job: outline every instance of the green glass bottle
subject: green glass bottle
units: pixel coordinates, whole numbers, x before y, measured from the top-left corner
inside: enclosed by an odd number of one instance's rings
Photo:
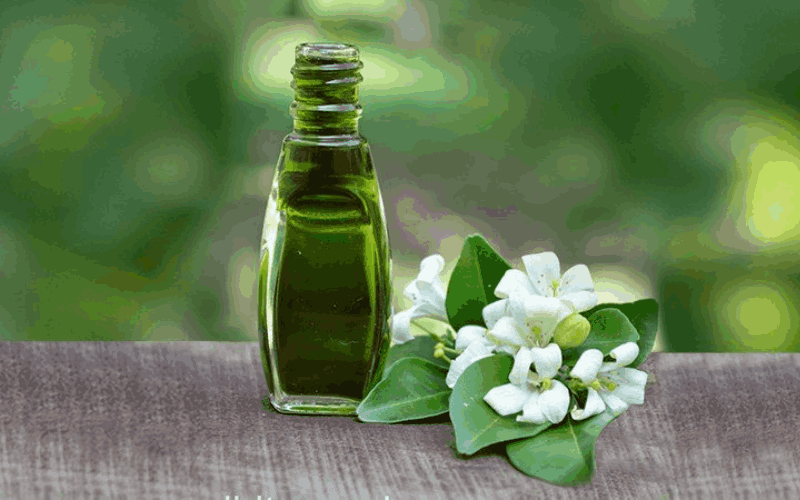
[[[361,112],[358,95],[362,64],[357,46],[338,43],[304,43],[297,46],[292,85],[296,97],[289,110],[294,119],[293,131],[284,139],[268,200],[262,238],[259,278],[259,328],[262,361],[273,408],[286,413],[350,415],[379,379],[390,343],[389,320],[391,316],[391,261],[385,213],[368,143],[359,133],[358,122]]]

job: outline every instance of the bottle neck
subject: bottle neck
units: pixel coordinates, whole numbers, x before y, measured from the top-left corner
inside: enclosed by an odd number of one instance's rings
[[[292,87],[295,91],[295,98],[290,107],[290,113],[293,118],[293,135],[304,138],[321,140],[338,138],[351,139],[358,136],[358,121],[362,112],[362,108],[358,101],[358,85],[363,79],[360,73],[363,63],[359,60],[358,49],[350,45],[326,43],[327,44],[302,44],[297,48],[295,64],[291,71],[294,77]]]

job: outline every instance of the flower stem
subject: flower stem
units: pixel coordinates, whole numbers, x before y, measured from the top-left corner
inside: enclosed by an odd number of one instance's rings
[[[432,331],[426,328],[420,323],[415,320],[411,320],[415,325],[424,331],[431,337],[440,342],[444,343],[449,346],[454,346],[455,335],[449,327],[447,334],[442,335]]]
[[[444,352],[458,356],[462,352],[447,346],[443,343],[439,343],[435,348],[440,349]]]

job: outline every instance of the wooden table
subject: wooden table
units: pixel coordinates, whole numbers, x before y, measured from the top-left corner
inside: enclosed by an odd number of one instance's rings
[[[267,391],[256,343],[185,342],[0,342],[0,498],[20,499],[77,498],[144,499],[148,498],[239,499],[459,499],[521,498],[640,499],[795,499],[800,497],[800,356],[788,354],[653,354],[641,368],[656,375],[657,384],[647,390],[645,406],[634,406],[602,432],[596,446],[597,471],[592,484],[567,489],[524,476],[511,466],[497,445],[468,458],[455,456],[453,434],[446,417],[413,424],[366,424],[349,417],[286,416],[261,407]]]

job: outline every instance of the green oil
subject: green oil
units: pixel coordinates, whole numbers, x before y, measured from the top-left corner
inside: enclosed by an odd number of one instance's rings
[[[263,246],[259,285],[260,309],[259,322],[265,368],[273,406],[287,412],[320,413],[351,413],[376,382],[389,345],[390,279],[388,239],[380,195],[367,147],[365,143],[350,147],[319,147],[313,149],[313,161],[308,162],[309,145],[295,148],[290,144],[277,172],[265,222],[265,240]]]
[[[375,319],[375,259],[377,250],[372,228],[347,196],[332,194],[314,194],[304,196],[290,207],[275,299],[279,304],[275,320],[278,373],[287,393],[338,396],[359,399],[363,398],[364,384],[370,372],[372,353],[375,342],[370,332]]]

